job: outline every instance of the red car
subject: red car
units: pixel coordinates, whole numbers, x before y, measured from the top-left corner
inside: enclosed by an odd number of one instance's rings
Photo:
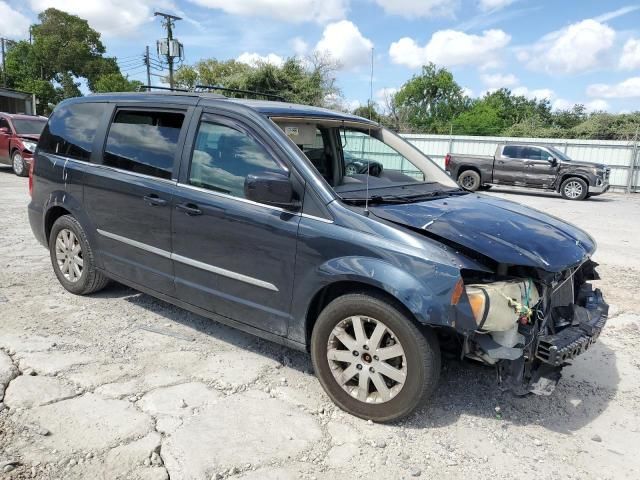
[[[19,176],[24,176],[28,175],[28,166],[31,160],[41,133],[47,122],[47,118],[38,116],[18,114],[0,113],[0,164],[4,164],[11,165],[15,174]]]

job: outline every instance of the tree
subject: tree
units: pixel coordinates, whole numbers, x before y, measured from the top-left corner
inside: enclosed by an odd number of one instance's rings
[[[309,59],[289,58],[280,66],[260,61],[257,65],[248,65],[234,60],[222,61],[215,59],[208,59],[200,61],[191,66],[184,66],[178,69],[174,77],[177,86],[184,88],[193,88],[197,85],[208,85],[234,89],[248,90],[282,96],[286,100],[292,102],[315,105],[324,105],[330,102],[339,95],[339,91],[336,87],[333,73],[336,67],[328,58],[318,55]],[[241,94],[228,94],[232,96],[241,96]]]
[[[95,90],[98,82],[104,76],[121,75],[115,59],[104,57],[105,48],[100,39],[100,34],[89,26],[87,21],[51,7],[38,15],[38,22],[30,27],[32,43],[24,41],[16,42],[6,54],[6,71],[9,86],[34,93],[39,100],[38,113],[47,113],[62,99],[81,95],[80,87],[81,79],[85,79],[90,90]]]
[[[103,75],[95,82],[94,91],[103,93],[108,92],[122,92],[137,91],[142,84],[142,82],[135,80],[131,81],[118,72],[119,73],[112,73]]]
[[[379,112],[375,102],[369,100],[366,105],[362,105],[354,109],[352,113],[355,115],[372,120],[381,124],[382,120],[382,116]]]
[[[444,68],[438,68],[431,62],[430,64],[423,66],[421,74],[413,76],[409,81],[405,83],[395,95],[395,101],[398,107],[406,112],[408,122],[412,130],[435,133],[449,131],[450,124],[453,118],[469,108],[470,100],[463,92],[462,88],[456,83],[451,72]]]

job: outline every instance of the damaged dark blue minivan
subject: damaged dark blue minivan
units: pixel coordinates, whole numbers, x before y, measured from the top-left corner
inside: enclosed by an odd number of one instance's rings
[[[589,348],[603,328],[609,310],[600,293],[587,282],[598,278],[591,257],[596,247],[592,238],[578,228],[545,214],[508,201],[463,191],[434,162],[394,133],[366,119],[319,108],[277,102],[236,99],[202,93],[151,93],[97,95],[64,101],[54,111],[40,139],[31,171],[29,217],[34,234],[49,250],[54,271],[64,288],[79,295],[98,291],[112,279],[186,309],[268,339],[311,352],[315,373],[335,404],[358,417],[387,422],[402,417],[427,400],[438,383],[442,348],[497,368],[500,386],[519,394],[550,394],[567,362]]]

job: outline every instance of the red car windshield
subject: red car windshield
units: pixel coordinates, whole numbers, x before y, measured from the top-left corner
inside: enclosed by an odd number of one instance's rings
[[[12,121],[17,134],[26,135],[40,135],[46,124],[46,120],[34,119],[13,119]]]

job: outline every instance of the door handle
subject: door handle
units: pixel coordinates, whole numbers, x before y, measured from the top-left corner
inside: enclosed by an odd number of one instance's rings
[[[143,198],[146,203],[151,206],[166,206],[168,202],[165,200],[161,198],[156,194],[150,194],[143,197]]]
[[[181,211],[188,215],[193,216],[202,215],[202,210],[199,209],[198,206],[192,203],[182,203],[176,205],[176,208]]]

